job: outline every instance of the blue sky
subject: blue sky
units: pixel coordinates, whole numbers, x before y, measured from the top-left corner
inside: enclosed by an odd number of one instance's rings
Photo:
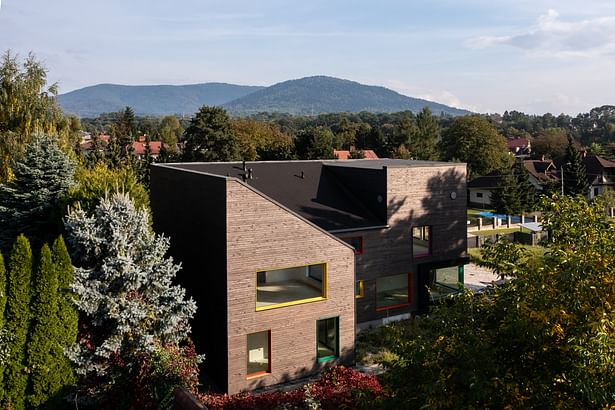
[[[517,0],[513,1],[487,0],[383,0],[377,1],[351,0],[263,0],[219,1],[197,0],[105,0],[0,0],[0,51],[11,50],[25,56],[30,50],[46,63],[51,81],[57,81],[62,92],[100,83],[139,84],[183,84],[215,81],[251,85],[268,85],[290,79],[323,74],[391,88],[399,92],[481,112],[501,112],[514,109],[530,113],[576,114],[604,104],[615,104],[615,0]]]

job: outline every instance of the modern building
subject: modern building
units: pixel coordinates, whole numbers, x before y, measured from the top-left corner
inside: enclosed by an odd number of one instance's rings
[[[151,171],[151,199],[155,230],[171,237],[171,253],[183,266],[179,279],[200,307],[193,323],[193,337],[199,351],[206,354],[206,370],[226,392],[235,393],[310,375],[332,363],[352,363],[356,329],[400,319],[426,309],[431,300],[458,290],[463,278],[463,266],[466,262],[466,165],[437,162],[394,160],[328,161],[306,161],[154,164]]]

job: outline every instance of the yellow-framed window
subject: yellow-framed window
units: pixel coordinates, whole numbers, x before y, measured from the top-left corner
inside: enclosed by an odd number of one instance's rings
[[[317,263],[308,265],[262,270],[256,271],[256,311],[271,309],[323,300],[327,298],[327,263]]]

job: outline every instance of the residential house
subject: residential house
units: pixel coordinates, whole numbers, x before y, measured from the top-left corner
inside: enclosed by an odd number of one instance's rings
[[[355,329],[409,317],[412,313],[425,310],[431,300],[455,291],[463,280],[463,266],[466,262],[466,165],[439,162],[394,160],[348,160],[344,161],[300,161],[154,164],[151,170],[151,200],[155,230],[171,237],[171,255],[184,266],[178,278],[199,306],[193,325],[193,337],[199,351],[206,354],[206,370],[226,392],[235,393],[306,376],[334,363],[352,363]]]
[[[477,208],[487,208],[491,206],[491,198],[492,192],[500,186],[501,176],[499,171],[494,171],[486,175],[475,178],[467,184],[468,190],[469,206]]]
[[[551,160],[546,160],[543,155],[540,159],[534,160],[523,160],[523,165],[527,171],[529,180],[532,184],[538,193],[542,192],[547,186],[560,183],[560,171]],[[491,206],[491,197],[492,193],[495,189],[499,189],[501,180],[501,171],[494,171],[484,176],[478,177],[468,183],[469,201],[469,206],[480,208],[486,208]]]
[[[514,138],[507,138],[507,147],[510,153],[515,156],[520,157],[528,157],[531,153],[531,144],[528,138],[520,137]]]
[[[585,166],[587,175],[587,179],[590,186],[589,188],[588,197],[590,200],[608,190],[615,190],[615,162],[609,161],[599,156],[593,155],[587,155],[583,154],[583,162]]]

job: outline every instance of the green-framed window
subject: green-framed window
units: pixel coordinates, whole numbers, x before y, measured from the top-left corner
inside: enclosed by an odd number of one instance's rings
[[[339,356],[339,317],[333,317],[331,318],[317,320],[316,324],[317,346],[317,357],[318,363],[336,358]]]

